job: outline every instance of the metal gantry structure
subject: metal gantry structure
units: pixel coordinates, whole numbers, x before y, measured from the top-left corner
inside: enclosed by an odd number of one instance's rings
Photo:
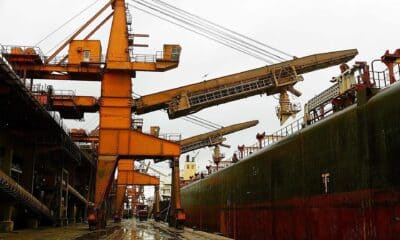
[[[155,187],[154,197],[155,195],[155,206],[154,213],[155,219],[159,219],[160,210],[159,201],[160,197],[159,188],[160,180],[156,177],[147,175],[148,165],[144,172],[139,172],[134,165],[134,160],[130,159],[120,159],[118,162],[118,173],[117,180],[113,183],[116,185],[114,210],[113,215],[115,221],[119,221],[122,217],[123,213],[123,204],[126,195],[133,195],[128,193],[128,186],[137,186],[141,189],[146,185]],[[216,130],[194,136],[177,141],[179,144],[181,149],[181,153],[185,153],[206,147],[214,147],[218,148],[219,145],[226,146],[223,142],[227,139],[223,136],[252,127],[258,124],[257,120],[242,123],[230,125]],[[84,129],[71,129],[70,134],[74,142],[87,143],[92,143],[98,146],[99,139],[98,132],[96,131],[88,135]],[[140,196],[141,190],[139,194],[135,194],[136,198]],[[130,196],[133,200],[133,196]]]
[[[88,215],[90,228],[100,228],[106,226],[105,201],[113,183],[115,170],[119,168],[116,205],[121,207],[127,185],[156,185],[160,182],[155,178],[136,172],[134,168],[134,160],[153,159],[159,161],[170,160],[172,169],[172,186],[170,224],[178,228],[183,226],[185,215],[180,205],[179,172],[179,157],[184,150],[179,142],[170,141],[151,134],[145,134],[141,130],[132,128],[132,113],[141,114],[166,108],[171,119],[188,115],[206,108],[259,94],[280,94],[279,119],[283,122],[299,110],[289,102],[287,91],[299,97],[301,93],[292,87],[299,81],[303,81],[302,74],[346,62],[353,58],[358,52],[354,49],[313,55],[294,59],[206,81],[147,95],[136,99],[132,98],[132,81],[137,71],[160,72],[171,70],[178,66],[181,49],[180,45],[164,45],[163,52],[153,56],[135,55],[132,46],[139,46],[134,43],[134,38],[148,36],[141,34],[134,34],[131,30],[131,15],[125,0],[111,0],[104,6],[50,56],[44,56],[38,47],[2,46],[1,52],[15,70],[24,80],[35,79],[90,81],[101,81],[101,97],[85,96],[76,96],[66,92],[57,93],[51,90],[37,93],[37,99],[51,111],[58,111],[63,118],[74,119],[82,119],[85,112],[99,112],[100,118],[98,137],[94,137],[89,141],[97,141],[97,162],[94,204]],[[191,150],[196,143],[202,146],[219,145],[224,140],[221,136],[230,133],[224,129],[215,134],[207,135],[193,139],[186,144]],[[100,40],[90,40],[91,36],[112,17],[112,22],[108,41],[107,54],[103,56]],[[113,9],[92,31],[81,40],[76,38],[109,8]],[[69,47],[67,56],[57,56],[67,47]],[[254,123],[236,128],[243,130]],[[117,206],[117,214],[122,214]]]
[[[104,227],[105,221],[104,200],[110,190],[115,170],[120,159],[138,160],[146,158],[153,158],[173,161],[173,173],[179,174],[179,164],[180,148],[179,144],[131,129],[132,123],[132,83],[131,79],[137,71],[165,71],[178,67],[180,51],[180,45],[164,45],[164,50],[161,56],[154,56],[150,59],[136,58],[132,51],[134,35],[131,31],[131,16],[124,0],[114,0],[109,2],[75,33],[58,49],[50,57],[45,57],[38,48],[30,47],[3,47],[2,52],[13,67],[24,79],[34,78],[43,79],[76,80],[101,81],[101,102],[98,109],[100,116],[98,152],[95,196],[94,201],[94,206],[88,217],[91,227]],[[96,40],[89,40],[90,36],[106,22],[110,17],[109,15],[82,40],[74,39],[106,10],[112,7],[112,22],[106,55],[103,59],[100,41]],[[180,209],[180,203],[176,201],[172,208],[175,214],[171,214],[173,225],[178,225],[179,219],[183,220],[184,216]],[[56,57],[60,52],[69,45],[68,56]],[[179,176],[173,178],[178,180],[175,185],[179,186]]]

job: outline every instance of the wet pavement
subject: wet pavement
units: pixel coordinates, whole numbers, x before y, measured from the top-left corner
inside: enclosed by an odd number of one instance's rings
[[[90,231],[87,224],[84,223],[80,224],[72,224],[65,227],[42,227],[35,229],[30,229],[16,230],[10,233],[0,233],[0,240],[101,240],[105,239],[118,229],[120,229],[120,225],[112,223],[108,225],[106,229],[98,230],[94,231]]]
[[[0,233],[0,240],[9,240],[7,239],[14,240],[60,240],[75,239],[81,236],[90,232],[87,224],[75,224],[65,227],[49,227],[33,229],[29,229],[17,230],[13,232],[9,233]]]
[[[217,235],[193,230],[189,228],[185,228],[185,230],[177,230],[173,228],[169,228],[166,223],[158,222],[151,220],[145,221],[141,221],[134,219],[125,219],[120,223],[116,224],[110,222],[106,229],[94,231],[89,231],[87,224],[76,224],[65,227],[51,227],[34,229],[18,230],[11,233],[0,233],[0,240],[72,240],[151,240],[193,240],[218,240],[229,239]]]
[[[106,239],[109,240],[176,240],[174,239],[183,240],[224,240],[229,238],[222,237],[214,234],[212,234],[199,231],[195,231],[189,228],[185,228],[185,230],[177,230],[173,228],[168,227],[167,223],[160,222],[156,222],[152,220],[144,221],[142,222],[135,219],[130,219],[122,222],[121,224],[121,228],[117,230]]]
[[[107,240],[168,240],[179,239],[178,236],[171,234],[159,229],[154,226],[152,221],[144,221],[142,222],[135,219],[130,219],[122,222],[121,224],[121,228],[115,231],[112,235],[107,238]]]

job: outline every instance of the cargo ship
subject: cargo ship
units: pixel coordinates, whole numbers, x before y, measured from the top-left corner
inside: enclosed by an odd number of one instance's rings
[[[237,163],[181,188],[182,204],[187,216],[186,226],[211,232],[216,232],[235,239],[399,239],[400,233],[400,105],[400,88],[397,70],[400,57],[399,50],[393,54],[386,53],[381,60],[388,68],[388,72],[375,73],[373,61],[371,72],[367,63],[356,63],[360,75],[355,76],[354,68],[350,69],[343,64],[341,77],[353,76],[350,84],[340,80],[320,95],[309,101],[307,105],[314,104],[313,109],[307,106],[304,120],[295,124],[299,131],[290,130],[288,136],[276,135],[278,140],[246,156]],[[331,114],[326,117],[325,105],[331,105]],[[345,91],[339,91],[344,87]]]

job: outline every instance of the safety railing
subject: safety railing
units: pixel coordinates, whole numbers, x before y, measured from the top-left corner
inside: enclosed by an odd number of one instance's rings
[[[131,62],[139,62],[152,63],[156,62],[156,55],[144,54],[133,54],[129,57],[131,58]]]
[[[132,118],[131,123],[131,128],[135,130],[142,130],[143,126],[144,119],[142,118]]]
[[[6,65],[11,71],[12,67],[5,57],[3,55],[3,51],[5,51],[4,48],[4,46],[0,45],[0,60],[1,60],[0,64],[3,64]]]
[[[373,82],[374,81],[377,88],[384,88],[389,86],[390,84],[390,82],[389,73],[387,69],[383,71],[376,71],[372,72],[372,70],[370,73],[372,77]],[[394,77],[395,75],[395,81],[399,81],[400,79],[400,66],[398,65],[397,64],[398,68],[395,72]]]
[[[176,142],[180,142],[181,140],[181,134],[177,133],[160,133],[158,137],[169,141]]]
[[[164,52],[162,51],[157,51],[156,54],[156,60],[163,60],[164,58]]]
[[[75,91],[71,90],[54,90],[53,93],[54,96],[58,96],[59,98],[61,96],[65,98],[70,98],[75,96],[76,95]]]
[[[371,79],[375,84],[376,88],[384,88],[390,85],[390,83],[389,70],[386,68],[382,71],[377,71],[376,69],[380,66],[377,66],[377,64],[382,66],[387,67],[388,66],[384,65],[381,59],[376,59],[371,62],[371,69],[370,73]],[[394,72],[395,81],[399,81],[400,79],[400,64],[394,64],[393,68]]]
[[[35,55],[39,56],[42,61],[43,63],[45,59],[43,52],[39,47],[33,46],[25,46],[7,45],[1,45],[1,53],[4,54],[16,54],[31,55]]]
[[[158,61],[162,61],[164,58],[164,51],[156,51],[156,54],[134,54],[132,48],[130,51],[130,56],[131,62],[140,62],[153,63]]]
[[[49,65],[66,66],[71,63],[69,61],[68,55],[60,55],[62,56],[57,56],[55,57],[48,63]],[[89,59],[86,62],[83,58],[79,63],[81,64],[88,63],[88,64],[93,63],[100,64],[105,63],[106,56],[104,55],[91,55]],[[45,62],[48,58],[48,56],[44,56],[44,57]]]
[[[303,118],[300,118],[280,129],[273,133],[265,136],[261,141],[261,145],[260,147],[260,142],[255,143],[249,146],[244,146],[244,150],[241,155],[240,151],[235,151],[235,154],[240,158],[241,156],[244,157],[248,156],[262,149],[287,137],[288,136],[292,135],[305,127]]]
[[[51,89],[51,86],[44,84],[32,84],[32,86],[31,87],[30,83],[25,83],[26,87],[30,90],[33,95],[47,93],[49,89],[50,87]]]
[[[389,85],[390,85],[389,79],[387,71],[376,71],[372,72],[373,71],[369,72],[372,74],[372,78],[375,82],[376,87],[379,88],[383,88],[388,86]]]
[[[45,56],[39,47],[25,46],[0,45],[0,51],[2,55],[6,54],[25,55],[35,55],[39,57],[41,59],[42,63],[44,63],[48,60],[49,56]],[[68,55],[61,55],[53,58],[51,60],[48,64],[50,65],[65,66],[69,64],[68,59],[69,61]],[[105,63],[105,59],[106,59],[105,55],[91,55],[89,61],[86,62],[90,63]],[[81,63],[85,63],[85,61],[82,59]]]

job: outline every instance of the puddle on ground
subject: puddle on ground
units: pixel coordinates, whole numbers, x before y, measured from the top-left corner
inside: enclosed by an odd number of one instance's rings
[[[122,223],[121,229],[118,230],[108,239],[113,240],[174,240],[179,238],[161,230],[153,227],[152,223],[146,222],[141,222],[134,220],[136,219],[126,220],[126,221]]]

